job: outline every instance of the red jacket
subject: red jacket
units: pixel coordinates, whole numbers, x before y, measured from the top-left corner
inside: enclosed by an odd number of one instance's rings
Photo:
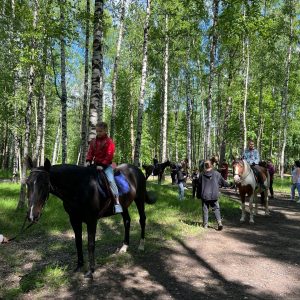
[[[110,138],[106,135],[105,137],[101,138],[96,137],[90,141],[89,148],[86,159],[86,161],[90,161],[90,162],[94,161],[95,164],[102,165],[106,166],[111,164],[112,162],[115,150],[115,145],[112,139]]]

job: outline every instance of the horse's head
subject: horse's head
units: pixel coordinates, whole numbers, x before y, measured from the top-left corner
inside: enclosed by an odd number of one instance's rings
[[[239,183],[241,180],[241,178],[245,171],[245,167],[244,162],[242,159],[235,159],[232,164],[233,172],[233,176],[235,183]]]
[[[32,162],[30,158],[28,158],[28,164],[31,171],[26,181],[27,188],[28,206],[27,217],[29,221],[33,222],[37,222],[41,215],[42,210],[49,195],[50,189],[50,173],[49,173],[51,165],[50,160],[46,159],[43,167],[33,168]]]

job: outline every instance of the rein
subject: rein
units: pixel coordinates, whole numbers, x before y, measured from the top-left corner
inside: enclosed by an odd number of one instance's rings
[[[12,241],[14,240],[27,230],[27,229],[33,225],[35,223],[32,223],[28,224],[26,228],[25,227],[24,229],[25,225],[27,218],[27,217],[26,215],[22,226],[19,232],[15,237],[8,239],[8,241]]]
[[[26,215],[22,226],[18,234],[12,238],[8,239],[8,241],[12,241],[14,240],[22,234],[29,228],[34,224],[36,223],[32,222],[25,227],[26,222],[27,218],[27,217]],[[34,169],[36,170],[31,170],[31,172],[29,173],[37,172],[50,173],[44,170]],[[49,179],[49,188],[53,188],[52,187]]]

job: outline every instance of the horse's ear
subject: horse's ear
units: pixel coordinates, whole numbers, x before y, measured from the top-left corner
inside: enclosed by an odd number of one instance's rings
[[[44,163],[44,169],[49,172],[50,170],[51,164],[48,158],[47,157]]]
[[[33,162],[30,156],[26,156],[25,159],[27,166],[27,167],[29,170],[33,169],[34,165],[33,167]]]

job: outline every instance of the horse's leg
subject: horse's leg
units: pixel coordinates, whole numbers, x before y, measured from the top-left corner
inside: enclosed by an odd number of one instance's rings
[[[131,219],[127,208],[123,208],[123,212],[122,214],[124,226],[125,232],[123,244],[120,250],[118,251],[121,253],[126,253],[129,245],[130,231],[130,225]]]
[[[75,236],[75,241],[77,252],[78,259],[77,262],[77,266],[75,270],[73,271],[77,272],[80,271],[82,266],[83,266],[84,260],[83,260],[82,241],[82,222],[79,220],[75,218],[71,218],[70,216],[70,220]]]
[[[270,215],[268,204],[269,199],[268,195],[268,191],[267,189],[264,193],[265,205],[265,215]]]
[[[141,229],[141,237],[139,245],[138,250],[144,251],[145,243],[145,228],[146,222],[145,207],[145,203],[143,202],[141,202],[142,197],[141,197],[136,200],[136,203],[138,210],[140,218],[139,221]]]
[[[255,201],[255,208],[257,205],[257,194],[254,192],[251,196],[250,194],[249,201],[249,208],[250,218],[249,223],[253,224],[254,222],[253,206],[253,201]]]
[[[92,279],[95,268],[95,259],[94,255],[95,249],[95,239],[97,223],[97,220],[90,222],[87,223],[88,239],[88,248],[89,264],[89,268],[88,272],[84,275],[85,278],[89,278]]]
[[[240,222],[243,222],[241,223],[245,222],[246,213],[245,208],[245,198],[246,198],[245,194],[242,194],[240,195],[241,199],[241,204],[242,214],[240,220]]]

